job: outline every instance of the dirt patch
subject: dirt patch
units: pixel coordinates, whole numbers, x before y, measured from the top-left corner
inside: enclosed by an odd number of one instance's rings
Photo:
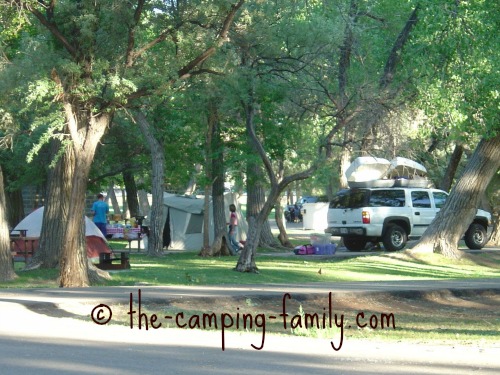
[[[375,313],[407,313],[436,314],[436,310],[446,315],[458,312],[472,316],[479,315],[483,317],[492,316],[500,319],[500,294],[497,290],[461,291],[441,290],[443,291],[419,292],[395,292],[365,293],[341,293],[332,295],[331,302],[328,295],[295,295],[289,298],[263,296],[214,298],[186,298],[169,300],[168,307],[184,311],[208,311],[218,313],[234,313],[238,311],[250,313],[262,313],[268,315],[274,315],[282,313],[284,303],[288,314],[295,314],[301,309],[306,312],[319,313],[330,310],[341,313],[365,311]],[[152,307],[156,305],[152,300],[147,306]]]
[[[339,334],[335,326],[325,327],[325,321],[331,316],[335,319],[341,319],[345,337],[380,340],[434,342],[473,345],[498,345],[500,328],[500,287],[486,290],[448,290],[357,293],[351,292],[327,294],[259,295],[224,297],[198,297],[182,296],[157,300],[143,296],[140,313],[149,319],[154,313],[162,323],[162,327],[182,327],[188,329],[220,329],[223,319],[234,320],[234,324],[230,329],[259,331],[256,318],[263,318],[266,322],[266,332],[271,333],[328,337]],[[49,306],[43,303],[26,306],[32,311],[49,316],[70,317],[87,321],[93,305],[86,303],[77,309],[72,305]],[[129,303],[111,305],[113,313],[113,324],[130,325]],[[204,319],[217,319],[219,326],[200,327]],[[246,316],[255,324],[249,328],[241,326]],[[137,325],[139,307],[134,305],[136,312],[134,319]],[[285,313],[288,325],[284,328],[283,319]],[[297,324],[296,329],[291,325],[292,321]],[[240,326],[236,327],[236,321],[240,321]],[[141,318],[144,325],[147,320]]]
[[[330,316],[339,321],[344,329],[343,335],[353,338],[383,340],[430,342],[447,344],[491,345],[498,341],[500,329],[500,289],[489,290],[449,290],[418,292],[340,293],[329,295],[294,295],[290,298],[286,296],[244,296],[220,298],[195,298],[187,297],[170,299],[166,301],[143,301],[143,310],[162,316],[171,316],[170,326],[174,326],[175,314],[181,314],[181,320],[188,328],[191,320],[198,323],[207,317],[216,317],[220,323],[226,315],[227,321],[234,319],[234,325],[229,329],[241,329],[245,316],[257,323],[256,317],[266,317],[266,332],[319,337],[328,337],[339,334],[339,328],[332,326],[328,327],[328,320]],[[283,316],[286,312],[287,327],[283,326]],[[235,326],[238,319],[240,326]],[[258,330],[254,325],[251,330]]]

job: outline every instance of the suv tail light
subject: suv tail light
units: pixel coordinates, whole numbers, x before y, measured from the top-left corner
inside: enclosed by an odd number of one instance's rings
[[[365,224],[370,224],[370,213],[366,211],[362,211],[362,223]]]

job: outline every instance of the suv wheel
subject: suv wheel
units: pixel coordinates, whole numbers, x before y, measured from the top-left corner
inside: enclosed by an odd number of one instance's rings
[[[476,223],[472,223],[469,227],[465,234],[464,240],[466,244],[469,249],[482,249],[485,245],[487,241],[487,233],[485,228],[480,224]]]
[[[350,236],[352,237],[343,237],[344,244],[346,248],[350,251],[359,251],[364,250],[365,247],[367,243],[367,239],[360,237],[354,237]]]
[[[382,241],[385,249],[389,251],[394,251],[401,250],[406,245],[407,239],[407,234],[405,230],[401,226],[394,224],[389,224],[382,238]]]

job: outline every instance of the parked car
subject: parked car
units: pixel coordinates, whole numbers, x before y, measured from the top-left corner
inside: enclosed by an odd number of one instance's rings
[[[305,203],[316,203],[319,201],[319,197],[313,196],[304,196],[299,199],[296,204],[300,207]]]
[[[358,188],[341,190],[330,203],[328,213],[328,227],[324,231],[335,236],[341,236],[347,249],[351,251],[363,250],[368,242],[376,243],[382,242],[386,250],[395,251],[404,248],[408,239],[418,239],[431,223],[439,210],[444,205],[448,195],[445,191],[427,188]],[[491,214],[483,210],[479,210],[464,235],[465,244],[471,249],[482,249],[488,240],[488,233],[491,223]]]
[[[301,209],[297,203],[294,205],[287,205],[287,207],[284,213],[286,221],[289,222],[302,222],[302,218],[303,220]]]

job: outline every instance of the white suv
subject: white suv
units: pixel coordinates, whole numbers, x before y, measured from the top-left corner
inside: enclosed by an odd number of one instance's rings
[[[423,188],[358,188],[340,191],[330,203],[328,214],[328,227],[325,232],[337,236],[342,236],[347,249],[351,251],[363,250],[368,242],[377,243],[381,241],[387,251],[395,251],[404,248],[408,239],[417,239],[423,234],[447,199],[448,194],[442,190]],[[486,211],[478,210],[476,216],[466,232],[464,238],[466,245],[471,249],[482,249],[488,240],[488,230],[491,223],[491,215]]]

